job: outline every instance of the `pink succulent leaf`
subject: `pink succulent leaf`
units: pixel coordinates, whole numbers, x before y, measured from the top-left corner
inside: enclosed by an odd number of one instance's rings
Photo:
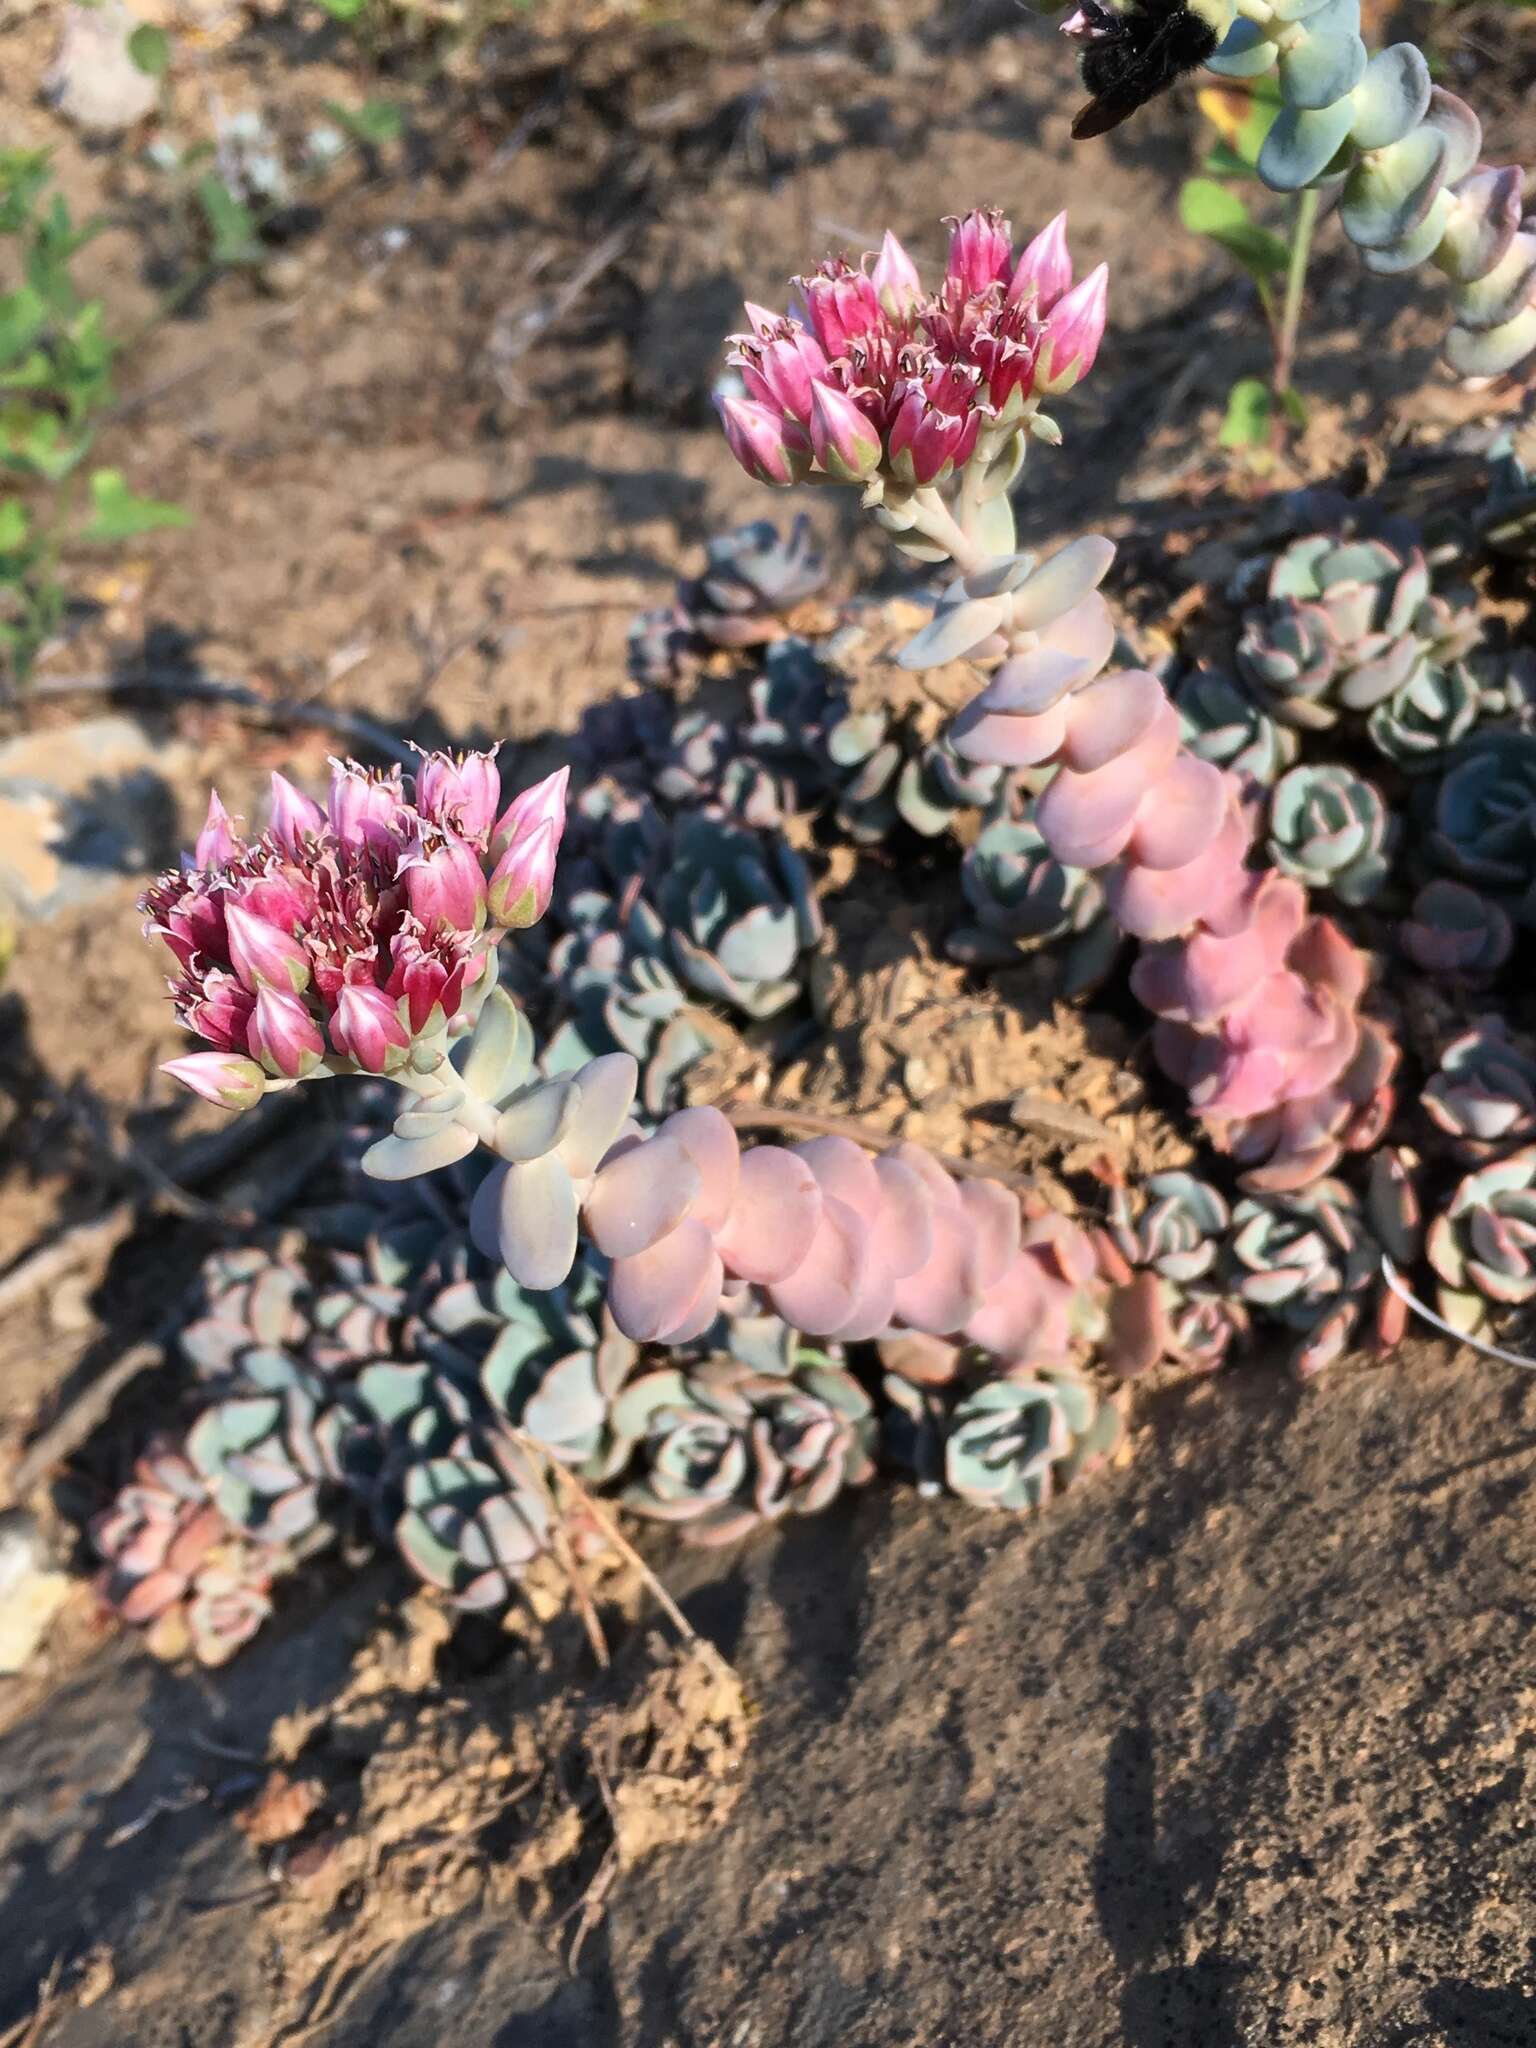
[[[926,1189],[934,1210],[960,1211],[960,1200],[958,1190],[953,1179],[925,1148],[904,1140],[882,1155],[882,1160],[901,1165],[916,1176]]]
[[[828,1334],[838,1342],[851,1343],[868,1341],[884,1333],[892,1322],[897,1283],[889,1262],[865,1225],[866,1256],[861,1284],[846,1319]]]
[[[857,1212],[833,1196],[822,1195],[820,1223],[804,1256],[788,1274],[767,1289],[774,1308],[791,1326],[813,1335],[829,1335],[851,1317],[864,1287],[871,1254],[869,1226]]]
[[[712,1231],[722,1230],[735,1201],[741,1174],[741,1148],[736,1132],[721,1111],[709,1106],[694,1106],[674,1113],[661,1124],[659,1135],[677,1141],[699,1172],[700,1190],[690,1213]]]
[[[1062,766],[1080,773],[1096,772],[1144,740],[1163,720],[1168,701],[1161,682],[1147,671],[1131,670],[1100,678],[1074,696],[1064,710],[1068,728],[1061,751]]]
[[[1015,595],[1011,622],[1015,630],[1042,631],[1074,610],[1103,580],[1113,562],[1116,550],[1113,543],[1100,535],[1084,535],[1061,549],[1030,576],[1025,587]]]
[[[599,1170],[584,1203],[583,1216],[588,1231],[598,1250],[614,1260],[642,1252],[673,1231],[690,1212],[702,1189],[702,1177],[688,1152],[676,1138],[660,1134],[608,1162]]]
[[[998,1284],[1016,1260],[1020,1247],[1021,1218],[1018,1197],[997,1182],[968,1178],[961,1182],[958,1192],[961,1207],[973,1231],[978,1285],[987,1293]]]
[[[933,1197],[925,1184],[911,1168],[887,1152],[874,1160],[874,1171],[880,1192],[880,1208],[876,1226],[876,1241],[897,1280],[905,1279],[922,1267],[933,1255]]]
[[[634,1102],[638,1081],[638,1065],[632,1054],[620,1052],[600,1056],[582,1066],[574,1076],[579,1092],[579,1104],[559,1140],[561,1156],[573,1178],[581,1182],[589,1178],[619,1141]]]
[[[809,1140],[795,1147],[796,1155],[809,1166],[824,1196],[836,1197],[852,1209],[867,1223],[875,1223],[881,1211],[881,1185],[870,1155],[860,1146],[848,1139],[837,1136],[825,1136]]]
[[[1159,869],[1128,864],[1105,880],[1106,897],[1113,916],[1123,929],[1146,940],[1166,940],[1186,931],[1208,911],[1219,912],[1241,893],[1245,885],[1243,862],[1249,836],[1240,811],[1233,805],[1220,832],[1205,850],[1184,867]]]
[[[644,1251],[617,1260],[610,1274],[608,1305],[620,1330],[637,1343],[669,1341],[673,1332],[689,1326],[712,1299],[711,1318],[718,1305],[722,1265],[709,1230],[691,1218]]]
[[[1143,798],[1127,853],[1128,860],[1157,871],[1182,870],[1204,855],[1213,845],[1230,818],[1238,792],[1222,770],[1183,751],[1163,778]]]
[[[937,1208],[933,1217],[934,1251],[924,1266],[898,1282],[894,1304],[896,1317],[903,1323],[936,1336],[959,1333],[982,1305],[985,1290],[979,1284],[972,1223],[960,1208],[957,1193],[952,1207]]]
[[[569,1275],[576,1256],[578,1219],[576,1195],[569,1172],[556,1155],[550,1154],[509,1165],[499,1188],[498,1246],[501,1259],[518,1285],[532,1291],[544,1291],[561,1285]]]
[[[809,1252],[820,1218],[821,1192],[809,1167],[791,1152],[775,1146],[758,1146],[742,1155],[738,1188],[728,1217],[718,1233],[718,1247],[727,1273],[759,1285],[771,1285],[791,1274]]]

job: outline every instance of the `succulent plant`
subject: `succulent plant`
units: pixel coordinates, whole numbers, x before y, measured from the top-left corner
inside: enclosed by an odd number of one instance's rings
[[[285,1545],[324,1540],[345,1465],[341,1447],[348,1412],[336,1403],[326,1403],[297,1383],[277,1392],[231,1396],[204,1408],[187,1435],[187,1454],[225,1520],[258,1540]]]
[[[639,1099],[653,1117],[680,1105],[684,1075],[712,1046],[699,1020],[696,1001],[679,980],[668,959],[666,927],[643,895],[622,906],[591,890],[568,902],[563,913],[574,925],[552,945],[546,961],[544,995],[553,990],[569,1012],[547,1041],[542,1062],[546,1075],[574,1072],[593,1058],[619,1050],[633,1055],[640,1070]]]
[[[743,749],[738,735],[726,722],[704,710],[689,710],[679,715],[654,753],[651,786],[658,797],[671,805],[711,805],[753,828],[775,828],[796,808],[796,792],[792,779],[781,769],[775,769]]]
[[[1515,939],[1509,917],[1499,905],[1468,885],[1444,878],[1426,884],[1416,895],[1409,917],[1399,926],[1399,941],[1406,956],[1427,973],[1451,976],[1470,982],[1491,978],[1508,961]]]
[[[1326,730],[1347,712],[1363,717],[1404,691],[1427,671],[1443,672],[1458,663],[1481,638],[1475,613],[1432,594],[1430,568],[1418,549],[1402,551],[1384,541],[1315,535],[1296,540],[1277,557],[1270,575],[1267,609],[1249,614],[1237,651],[1238,665],[1281,721],[1304,730]],[[1411,714],[1405,698],[1399,721],[1406,724]]]
[[[437,1295],[423,1315],[429,1328],[478,1360],[479,1385],[493,1413],[596,1483],[611,1477],[620,1459],[610,1425],[611,1405],[638,1358],[638,1347],[615,1327],[605,1303],[606,1265],[596,1254],[584,1252],[564,1286],[545,1292],[524,1291],[505,1269],[461,1281]]]
[[[1360,905],[1377,894],[1390,873],[1390,850],[1394,834],[1385,801],[1374,785],[1339,764],[1304,764],[1288,771],[1275,786],[1270,803],[1268,851],[1278,869],[1313,888],[1327,888],[1347,904]]]
[[[1536,553],[1536,450],[1523,457],[1514,431],[1501,435],[1490,452],[1489,486],[1476,523],[1483,544],[1501,555],[1519,559]]]
[[[105,1563],[97,1582],[102,1598],[126,1622],[149,1629],[151,1649],[172,1658],[188,1649],[203,1665],[219,1666],[256,1633],[271,1611],[270,1581],[291,1563],[282,1552],[244,1542],[226,1523],[189,1460],[163,1440],[151,1444],[135,1466],[132,1479],[91,1525],[91,1540]]]
[[[706,812],[681,815],[673,827],[667,864],[655,890],[656,907],[665,922],[674,964],[686,984],[701,995],[758,1018],[770,1017],[793,1001],[801,989],[802,955],[818,940],[822,927],[807,867],[800,856],[778,835],[760,834]]]
[[[1499,715],[1505,708],[1505,695],[1485,685],[1467,662],[1457,661],[1441,666],[1426,662],[1411,679],[1371,711],[1366,731],[1377,750],[1407,773],[1420,773],[1443,766],[1446,755],[1484,718]]]
[[[1174,695],[1183,742],[1194,755],[1267,790],[1294,761],[1299,747],[1295,730],[1279,721],[1236,682],[1219,672],[1196,668],[1179,685]]]
[[[1441,868],[1490,895],[1520,923],[1536,923],[1536,773],[1536,734],[1513,730],[1494,730],[1472,736],[1453,759],[1434,796],[1429,852]]]
[[[1137,1378],[1164,1357],[1201,1372],[1217,1369],[1235,1338],[1247,1333],[1248,1317],[1244,1303],[1224,1286],[1220,1258],[1232,1215],[1225,1199],[1212,1185],[1185,1171],[1170,1171],[1150,1176],[1144,1185],[1145,1205],[1134,1217],[1125,1187],[1115,1186],[1111,1203],[1107,1244],[1101,1244],[1101,1257],[1117,1284],[1111,1297],[1104,1363],[1120,1377]]]
[[[673,604],[640,615],[630,630],[629,668],[638,681],[655,684],[674,681],[713,647],[754,648],[785,633],[784,617],[823,586],[827,572],[807,519],[800,514],[785,539],[771,521],[756,521],[707,542],[705,567],[699,578],[680,581]]]
[[[1005,965],[1046,944],[1066,939],[1062,969],[1062,994],[1069,999],[1089,992],[1109,974],[1121,948],[1121,937],[1106,908],[1101,885],[1083,871],[1064,867],[1052,858],[1036,826],[1027,818],[999,817],[988,823],[962,859],[961,881],[973,920],[950,932],[946,947],[952,958],[977,966]]]
[[[405,1507],[395,1532],[400,1554],[425,1582],[448,1594],[458,1607],[478,1612],[504,1607],[512,1600],[525,1569],[549,1545],[553,1519],[549,1493],[532,1457],[502,1432],[490,1432],[467,1439],[449,1455],[430,1458],[412,1466],[404,1478]]]
[[[822,1354],[803,1351],[792,1374],[764,1375],[730,1360],[715,1359],[688,1370],[664,1369],[643,1375],[623,1391],[614,1407],[613,1426],[633,1447],[638,1469],[622,1495],[625,1506],[643,1516],[678,1523],[691,1542],[723,1544],[785,1514],[817,1512],[847,1485],[863,1484],[872,1474],[876,1425],[872,1403],[857,1382]]]
[[[1528,1147],[1475,1169],[1460,1182],[1445,1210],[1430,1224],[1425,1251],[1441,1282],[1437,1303],[1443,1319],[1468,1337],[1482,1335],[1503,1308],[1522,1306],[1536,1298],[1536,1147]]]
[[[1444,1049],[1438,1068],[1421,1093],[1422,1104],[1434,1123],[1453,1140],[1457,1154],[1470,1161],[1479,1161],[1536,1139],[1536,1046],[1512,1033],[1501,1017],[1486,1015]]]
[[[1103,1401],[1089,1382],[1065,1373],[1043,1372],[1036,1378],[992,1380],[964,1397],[950,1417],[944,1448],[944,1477],[950,1491],[975,1505],[1022,1513],[1046,1505],[1059,1487],[1108,1459],[1120,1441],[1121,1419],[1114,1405]]]
[[[1382,1253],[1387,1251],[1399,1267],[1411,1265],[1419,1244],[1419,1212],[1411,1175],[1402,1157],[1386,1147],[1375,1156],[1365,1203],[1343,1182],[1327,1178],[1297,1192],[1244,1198],[1235,1208],[1226,1249],[1226,1282],[1250,1311],[1302,1334],[1291,1364],[1300,1377],[1309,1377],[1334,1360],[1353,1340],[1364,1312],[1375,1305],[1377,1343],[1394,1342],[1402,1327],[1401,1299],[1382,1285]]]

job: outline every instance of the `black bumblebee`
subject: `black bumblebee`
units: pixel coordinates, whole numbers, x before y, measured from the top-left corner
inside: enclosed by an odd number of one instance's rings
[[[1227,11],[1218,0],[1104,0],[1080,0],[1074,23],[1081,20],[1081,29],[1068,29],[1086,38],[1080,61],[1081,80],[1093,96],[1077,115],[1070,131],[1074,139],[1090,139],[1115,129],[1135,111],[1211,58],[1221,38],[1206,13],[1223,21]]]

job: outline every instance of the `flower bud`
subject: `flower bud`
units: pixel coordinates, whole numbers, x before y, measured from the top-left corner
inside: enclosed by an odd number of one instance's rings
[[[419,814],[470,843],[482,844],[489,833],[502,797],[494,747],[487,752],[473,751],[456,758],[441,750],[425,756],[415,778],[415,801]]]
[[[289,856],[300,857],[305,840],[320,834],[325,824],[325,816],[318,805],[275,770],[271,776],[269,832]]]
[[[982,295],[995,283],[1007,277],[1011,264],[1011,232],[1008,222],[998,209],[974,209],[963,217],[950,220],[951,236],[946,271],[947,278],[958,281],[968,297]]]
[[[547,911],[552,895],[556,864],[556,838],[552,825],[546,821],[511,843],[489,879],[488,906],[491,923],[505,930],[524,930],[538,921]]]
[[[892,320],[904,321],[923,296],[920,278],[914,263],[893,232],[887,230],[871,273],[871,280],[882,308]]]
[[[241,849],[242,843],[233,828],[233,824],[216,791],[211,791],[205,823],[195,842],[192,865],[199,870],[224,865]]]
[[[409,1032],[417,1037],[428,1029],[436,1009],[441,1023],[457,1014],[466,984],[477,978],[480,963],[454,952],[441,934],[428,943],[414,920],[398,935],[393,948],[393,964],[385,992],[393,1000],[405,999]]]
[[[410,1049],[411,1035],[401,1020],[397,1004],[377,985],[345,984],[339,992],[336,1009],[329,1025],[334,1049],[370,1073],[386,1073],[402,1064]]]
[[[556,851],[564,831],[569,767],[558,770],[518,794],[497,822],[491,844],[492,855],[498,859],[517,841],[531,835],[539,825],[547,822],[552,826]]]
[[[188,1055],[163,1063],[160,1069],[206,1100],[231,1111],[252,1108],[265,1092],[267,1077],[255,1060],[230,1053],[216,1051]]]
[[[1041,343],[1036,388],[1051,396],[1069,390],[1093,367],[1104,331],[1107,305],[1107,266],[1102,263],[1079,284],[1060,299],[1049,315]]]
[[[230,963],[243,984],[253,992],[264,986],[299,994],[308,986],[311,971],[308,953],[302,943],[288,932],[251,911],[241,901],[231,899],[224,907]]]
[[[486,880],[478,857],[464,841],[436,832],[430,842],[419,837],[403,857],[396,872],[403,883],[409,908],[427,929],[439,922],[457,931],[476,932],[484,923],[486,908]]]
[[[802,427],[757,400],[718,395],[715,402],[730,450],[742,468],[757,481],[776,487],[786,487],[800,480],[805,471],[805,457],[809,452],[809,441]]]
[[[885,315],[872,280],[841,259],[828,260],[812,277],[798,279],[810,325],[827,359],[834,360],[848,352],[849,342],[885,328]]]
[[[828,361],[817,341],[798,323],[782,316],[749,341],[742,340],[731,359],[739,367],[747,397],[804,425],[809,421],[812,381],[827,374]]]
[[[332,781],[327,804],[328,821],[334,834],[344,847],[385,846],[394,838],[404,807],[399,769],[380,775],[351,762],[343,763],[332,760]]]
[[[301,1079],[311,1072],[324,1054],[324,1044],[317,1025],[298,996],[263,986],[257,992],[247,1031],[249,1053],[270,1073],[285,1079]]]
[[[1066,215],[1063,210],[1027,246],[1017,261],[1007,295],[1008,304],[1012,304],[1027,296],[1032,296],[1037,315],[1047,314],[1072,286],[1072,264],[1066,236]]]
[[[879,467],[883,451],[880,435],[854,400],[848,394],[827,383],[818,382],[812,386],[811,441],[817,464],[838,482],[866,482]]]
[[[248,1044],[249,1026],[254,1004],[254,996],[226,971],[216,968],[204,974],[200,987],[194,982],[185,990],[183,1015],[190,1028],[212,1045],[223,1050],[245,1049]]]

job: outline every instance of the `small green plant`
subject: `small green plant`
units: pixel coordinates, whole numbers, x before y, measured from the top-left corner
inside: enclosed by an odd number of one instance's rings
[[[0,659],[13,689],[24,684],[39,650],[63,622],[67,598],[60,572],[63,556],[77,548],[115,544],[156,528],[188,523],[181,507],[136,495],[117,468],[85,468],[99,428],[112,402],[112,370],[122,343],[110,333],[103,301],[83,296],[74,275],[74,259],[102,226],[100,219],[77,224],[55,186],[48,152],[0,151],[0,234],[11,243],[20,284],[0,298]]]
[[[1179,195],[1182,225],[1216,242],[1251,280],[1270,331],[1274,359],[1269,377],[1245,376],[1230,389],[1220,439],[1225,447],[1264,455],[1288,426],[1299,429],[1306,423],[1306,405],[1292,382],[1318,198],[1314,189],[1296,195],[1284,235],[1256,221],[1240,187],[1261,187],[1257,166],[1260,151],[1281,106],[1277,87],[1262,77],[1245,93],[1228,87],[1203,90],[1198,101],[1220,138],[1205,160],[1201,175],[1186,180]]]

